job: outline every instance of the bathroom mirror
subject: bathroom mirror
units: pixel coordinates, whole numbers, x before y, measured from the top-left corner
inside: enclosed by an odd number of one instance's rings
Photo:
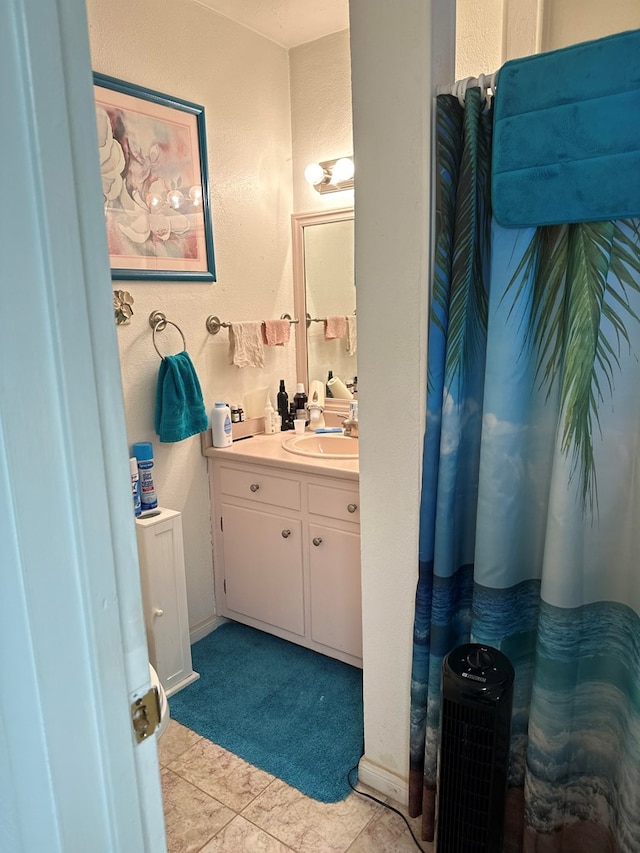
[[[298,381],[304,382],[307,391],[311,381],[318,379],[326,383],[329,370],[349,386],[357,375],[357,352],[349,354],[347,337],[325,340],[325,318],[330,317],[346,317],[356,315],[356,292],[354,274],[354,212],[353,207],[314,213],[292,215],[292,245],[295,307],[296,317],[300,318],[299,332],[296,337]],[[329,408],[346,408],[347,400],[331,400],[326,403]]]

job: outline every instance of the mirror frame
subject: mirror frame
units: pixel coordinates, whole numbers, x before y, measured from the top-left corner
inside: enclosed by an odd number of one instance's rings
[[[291,220],[292,228],[292,263],[295,317],[299,320],[296,335],[296,373],[298,382],[303,382],[308,393],[309,389],[306,316],[307,312],[305,255],[304,250],[304,229],[308,226],[354,219],[354,206],[343,208],[305,213],[292,214]],[[333,400],[329,398],[325,400],[325,410],[343,411],[347,409],[348,400]]]

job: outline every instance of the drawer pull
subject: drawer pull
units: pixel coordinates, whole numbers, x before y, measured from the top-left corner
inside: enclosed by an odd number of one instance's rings
[[[153,613],[154,617],[162,617],[164,614],[164,610],[160,608],[155,608]]]
[[[250,491],[254,493],[258,491],[260,487],[259,484],[254,483],[250,485]]]
[[[350,503],[347,507],[349,513],[355,513],[358,507],[358,505],[354,503]]]
[[[282,537],[286,539],[287,538],[291,535],[291,530],[287,529],[283,529],[281,532]]]
[[[314,537],[312,541],[314,546],[319,546],[322,542],[323,541],[321,537]]]

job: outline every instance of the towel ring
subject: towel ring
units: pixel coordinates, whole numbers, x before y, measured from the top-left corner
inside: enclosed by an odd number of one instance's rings
[[[157,331],[163,331],[167,325],[172,325],[179,333],[182,339],[183,345],[183,351],[186,351],[186,341],[183,333],[179,326],[175,323],[166,319],[166,317],[162,312],[156,311],[149,316],[149,323],[153,330],[153,344],[156,351],[161,359],[164,359],[157,346],[155,337]]]

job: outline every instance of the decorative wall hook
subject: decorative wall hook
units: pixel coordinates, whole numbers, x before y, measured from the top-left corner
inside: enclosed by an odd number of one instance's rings
[[[117,325],[128,324],[134,313],[132,307],[134,299],[129,292],[121,290],[113,290],[113,299],[115,320]]]

